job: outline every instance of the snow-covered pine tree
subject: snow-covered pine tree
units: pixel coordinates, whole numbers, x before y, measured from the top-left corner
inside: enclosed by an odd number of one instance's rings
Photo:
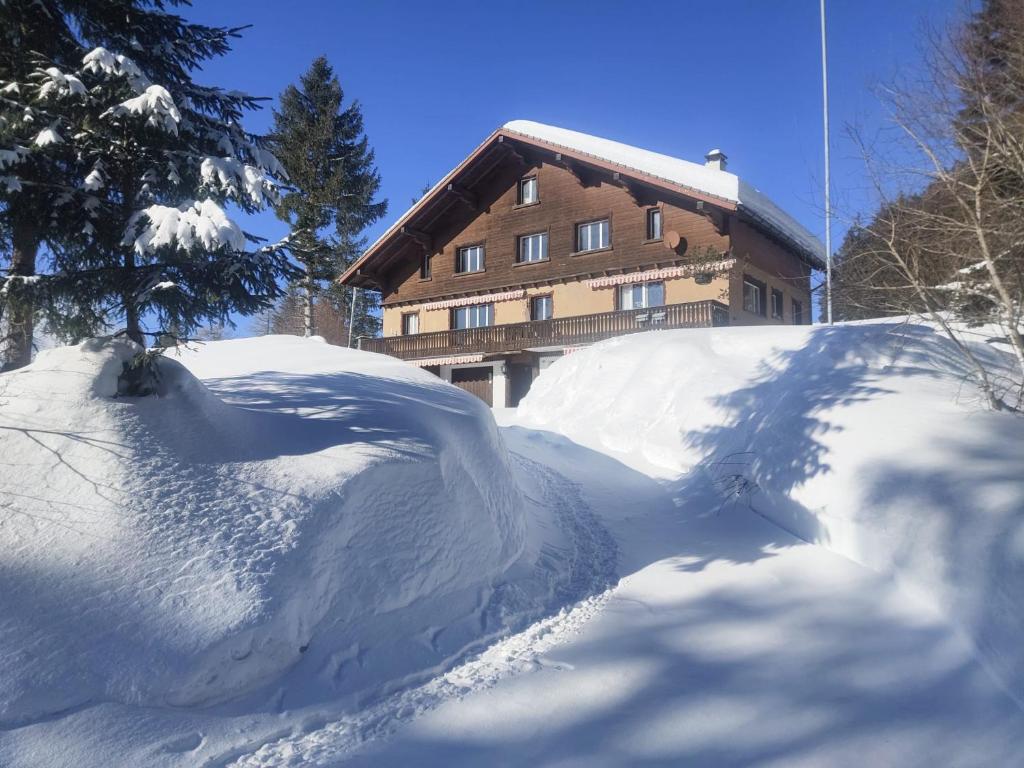
[[[80,58],[80,46],[65,24],[54,18],[50,3],[0,2],[0,265],[4,270],[0,277],[0,362],[11,368],[25,365],[31,360],[38,251],[50,233],[39,212],[51,211],[67,186],[67,149],[38,117],[30,104],[30,91],[46,85],[37,81],[49,69],[60,72],[55,66]],[[80,83],[48,76],[47,95],[54,99],[64,98],[80,88]]]
[[[138,0],[95,0],[83,2],[6,3],[36,23],[43,16],[68,44],[57,63],[38,55],[27,74],[0,82],[4,100],[0,106],[0,152],[5,152],[3,215],[7,216],[44,188],[54,191],[34,213],[53,254],[52,270],[36,278],[36,295],[49,322],[65,335],[85,335],[110,320],[122,322],[129,337],[141,343],[148,336],[164,336],[171,328],[186,336],[209,321],[230,322],[230,313],[250,314],[271,304],[282,293],[277,281],[294,279],[296,270],[278,247],[258,248],[224,210],[229,201],[250,212],[274,203],[281,167],[259,137],[242,130],[242,113],[257,105],[254,97],[195,84],[191,73],[203,61],[227,52],[234,30],[191,24],[164,9],[179,3]],[[29,162],[40,156],[39,170]]]
[[[303,333],[308,336],[317,333],[313,306],[325,283],[330,284],[332,305],[347,318],[351,292],[332,285],[336,277],[357,258],[365,242],[360,236],[366,227],[386,214],[387,201],[374,201],[381,181],[374,164],[374,154],[365,135],[360,104],[355,100],[343,108],[344,94],[337,77],[325,57],[318,57],[296,85],[291,85],[281,94],[270,145],[288,175],[289,185],[277,207],[278,216],[290,226],[290,250],[305,272],[300,281],[304,303]],[[357,306],[355,336],[375,334],[378,323],[372,302],[361,301]]]

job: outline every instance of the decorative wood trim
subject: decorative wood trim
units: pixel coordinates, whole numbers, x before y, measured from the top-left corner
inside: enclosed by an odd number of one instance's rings
[[[566,284],[609,275],[624,274],[638,270],[647,270],[653,267],[649,261],[647,265],[627,266],[620,268],[608,268],[598,271],[589,270],[576,272],[569,275],[545,276],[536,280],[511,282],[500,286],[440,294],[428,297],[397,301],[382,304],[383,308],[394,309],[416,305],[420,305],[453,299],[507,292],[511,290]],[[658,262],[657,267],[662,268],[684,265],[693,262],[688,257]],[[535,262],[542,265],[548,262]]]

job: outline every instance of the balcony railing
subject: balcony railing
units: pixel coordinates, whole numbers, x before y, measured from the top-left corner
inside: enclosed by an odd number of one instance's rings
[[[626,334],[661,329],[696,328],[729,325],[728,307],[714,299],[648,308],[616,311],[511,324],[423,333],[419,334],[360,339],[360,349],[381,353],[408,360],[477,353],[498,353],[519,351],[530,348],[584,344]]]

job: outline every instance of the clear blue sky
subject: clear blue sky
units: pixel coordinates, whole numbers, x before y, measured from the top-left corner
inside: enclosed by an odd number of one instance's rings
[[[729,156],[729,168],[767,193],[819,236],[824,232],[820,186],[823,176],[818,0],[679,0],[653,3],[589,1],[492,3],[457,0],[417,4],[393,0],[260,2],[249,0],[198,0],[189,17],[216,25],[251,25],[230,55],[208,65],[198,80],[274,98],[320,54],[326,55],[337,70],[347,97],[359,99],[390,207],[388,216],[366,234],[372,239],[400,215],[427,182],[436,182],[494,129],[511,118],[533,119],[697,161],[712,147],[721,147]],[[920,32],[924,23],[943,25],[964,9],[963,0],[830,0],[828,26],[833,130],[833,184],[845,216],[868,205],[862,165],[842,133],[844,124],[855,122],[872,132],[884,121],[870,88],[877,79],[910,72],[918,65]],[[285,230],[269,213],[246,224],[253,232],[276,239]],[[270,110],[252,114],[246,125],[257,132],[270,126]],[[837,246],[845,226],[840,220],[833,231]]]

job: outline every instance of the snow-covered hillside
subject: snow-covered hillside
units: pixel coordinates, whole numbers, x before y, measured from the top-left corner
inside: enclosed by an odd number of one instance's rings
[[[257,742],[262,728],[281,729],[280,711],[328,701],[351,703],[423,674],[471,647],[605,584],[611,564],[576,564],[569,522],[545,519],[551,533],[541,541],[531,520],[554,508],[545,495],[564,493],[543,475],[512,464],[486,406],[476,399],[399,360],[290,337],[216,342],[161,362],[163,392],[159,398],[116,398],[116,376],[136,348],[124,341],[98,341],[42,353],[31,367],[0,377],[0,727],[53,740],[51,731],[32,727],[59,714],[113,706],[123,724],[145,708],[191,710],[231,700],[231,715],[265,711],[276,723],[245,726]],[[89,752],[110,755],[108,765],[131,755],[115,738]],[[183,745],[224,748],[210,732],[193,745],[186,722]],[[155,729],[157,741],[181,727],[170,721]]]
[[[545,372],[519,408],[522,423],[559,433],[672,482],[691,495],[700,479],[749,502],[753,510],[806,541],[816,542],[920,591],[963,627],[999,680],[1024,703],[1024,605],[1024,418],[988,411],[951,342],[928,325],[898,320],[811,327],[730,328],[652,333],[610,340],[565,358]],[[974,347],[992,366],[1012,378],[1012,362],[979,332]]]

